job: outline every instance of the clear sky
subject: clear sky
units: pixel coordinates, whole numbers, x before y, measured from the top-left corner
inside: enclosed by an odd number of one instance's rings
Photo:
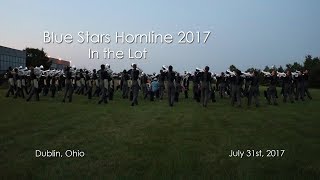
[[[152,1],[148,0],[140,1],[125,1],[121,0],[113,1],[92,1],[58,0],[53,1],[37,0],[24,1],[16,0],[0,0],[0,45],[20,49],[27,47],[42,48],[52,57],[56,57],[71,60],[73,65],[79,67],[98,68],[101,63],[109,63],[114,70],[118,71],[129,68],[131,63],[136,62],[146,72],[158,72],[162,65],[172,65],[179,71],[187,70],[192,71],[197,67],[203,67],[208,64],[213,72],[225,71],[232,63],[242,70],[252,67],[264,68],[265,65],[283,65],[295,61],[302,62],[305,55],[310,54],[314,56],[320,56],[320,18],[319,14],[320,0],[207,0],[199,1],[173,0]],[[75,43],[71,44],[43,44],[43,32],[47,31],[59,33],[70,33],[78,39],[76,35],[80,31],[88,31],[92,33],[103,33],[112,35],[116,32],[139,33],[145,33],[152,31],[163,34],[167,33],[176,34],[180,31],[213,31],[206,44],[179,45],[175,44],[167,45],[135,45],[97,44],[82,45]],[[123,50],[126,54],[129,47],[138,50],[142,50],[145,46],[148,51],[148,59],[131,61],[126,58],[122,60],[88,60],[88,47],[100,51],[104,48],[110,48],[114,50]]]

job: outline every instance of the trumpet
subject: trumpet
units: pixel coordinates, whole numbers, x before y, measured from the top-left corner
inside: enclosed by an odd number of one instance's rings
[[[236,73],[234,71],[230,71],[228,68],[226,71],[227,75],[228,74],[231,76],[236,76]]]
[[[268,77],[272,75],[271,74],[270,72],[262,71],[261,72],[261,73],[265,74],[263,75]]]
[[[300,75],[301,75],[301,72],[300,71],[296,71],[291,73],[293,77],[297,77],[296,78]]]
[[[165,65],[163,65],[162,68],[163,72],[167,72],[168,71],[168,67]]]
[[[137,66],[137,64],[133,63],[132,62],[131,67],[133,68],[134,65],[136,65],[136,68],[139,72],[139,76],[140,76],[144,73],[142,69]],[[132,69],[130,71],[129,69],[128,73],[132,73],[131,72]]]
[[[204,72],[204,70],[197,67],[196,70],[196,72]]]
[[[286,73],[283,73],[277,72],[277,77],[286,77]]]
[[[241,72],[243,77],[252,77],[252,74],[248,72]]]
[[[183,77],[183,79],[188,79],[190,77],[191,73],[190,73],[186,71],[185,70]]]
[[[18,70],[18,75],[21,76],[27,76],[28,71],[31,71],[27,69],[29,68],[25,67],[24,70],[21,65]],[[29,72],[29,73],[30,73],[31,72]]]
[[[44,77],[48,77],[48,76],[50,72],[50,70],[44,70],[46,71],[42,71],[41,76]]]

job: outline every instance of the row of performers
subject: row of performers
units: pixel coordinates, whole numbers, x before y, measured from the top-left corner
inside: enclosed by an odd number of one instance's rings
[[[174,102],[178,102],[180,93],[184,93],[184,97],[188,99],[189,86],[189,82],[192,81],[193,98],[206,107],[209,101],[216,102],[215,92],[218,91],[220,98],[231,97],[231,105],[241,106],[241,98],[246,97],[249,107],[254,99],[255,106],[259,106],[259,72],[255,71],[251,73],[244,73],[238,70],[232,72],[228,70],[224,74],[223,72],[219,75],[211,74],[207,65],[203,70],[198,69],[192,74],[185,72],[183,76],[174,71],[172,66],[167,67],[165,66],[160,70],[159,74],[147,75],[138,68],[135,63],[129,71],[124,70],[120,75],[113,75],[109,65],[101,65],[101,69],[97,71],[95,69],[91,72],[87,70],[76,70],[76,68],[67,67],[63,72],[52,73],[52,71],[44,76],[44,73],[35,72],[35,68],[31,68],[28,73],[21,73],[18,68],[8,70],[7,75],[9,86],[6,96],[14,95],[14,98],[20,97],[24,98],[26,93],[29,96],[25,99],[29,102],[34,95],[36,100],[39,100],[39,95],[42,91],[43,96],[47,96],[50,92],[52,98],[54,98],[57,91],[65,90],[63,102],[67,100],[71,102],[74,93],[87,96],[89,100],[94,96],[100,97],[98,103],[108,103],[108,100],[113,100],[113,95],[116,90],[121,90],[123,99],[130,99],[132,106],[138,105],[138,101],[139,91],[141,91],[145,100],[149,95],[151,102],[156,98],[163,99],[164,95],[167,94],[169,106],[173,106]],[[271,73],[263,72],[265,81],[268,81],[268,87],[264,94],[269,104],[277,105],[277,97],[278,99],[277,87],[280,83],[282,86],[281,94],[283,97],[283,101],[287,102],[288,97],[291,102],[299,99],[304,100],[307,95],[311,100],[311,96],[308,90],[308,70],[301,72],[295,72],[294,74],[289,71],[285,73],[278,73],[274,71]]]

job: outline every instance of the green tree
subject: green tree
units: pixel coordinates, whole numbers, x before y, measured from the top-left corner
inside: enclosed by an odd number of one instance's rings
[[[266,65],[263,71],[268,72],[270,71],[270,68],[267,66]]]
[[[248,68],[245,72],[252,72],[256,70],[255,68],[251,67],[252,68]]]
[[[235,65],[230,65],[229,70],[232,71],[236,71],[237,69]]]
[[[304,65],[303,63],[304,67],[303,68],[309,71],[310,75],[308,76],[310,77],[309,80],[310,87],[320,87],[320,62],[319,57],[314,57],[314,59],[311,55],[307,55],[305,58]]]
[[[300,64],[296,62],[295,61],[291,68],[292,71],[299,71],[303,69],[303,66]]]
[[[319,64],[320,64],[320,62],[319,57],[317,57],[313,58],[311,55],[307,55],[305,58],[304,64],[304,68],[310,70],[314,68]]]
[[[278,72],[283,73],[284,71],[283,67],[281,65],[277,70]]]
[[[26,63],[27,67],[31,67],[30,66],[34,67],[38,66],[38,67],[42,65],[43,66],[45,70],[50,68],[50,67],[52,63],[47,56],[48,55],[44,52],[43,48],[40,50],[41,49],[29,48],[28,47],[25,49],[26,53]]]
[[[320,63],[318,64],[309,71],[310,73],[309,83],[311,87],[315,87],[320,88]]]
[[[286,71],[289,70],[291,71],[292,69],[292,64],[286,64]]]

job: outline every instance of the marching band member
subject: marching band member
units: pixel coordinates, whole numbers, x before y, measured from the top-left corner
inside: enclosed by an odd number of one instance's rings
[[[18,69],[15,69],[15,73],[16,85],[17,86],[16,91],[14,97],[15,98],[17,98],[17,96],[22,96],[20,97],[24,98],[24,93],[22,87],[21,78],[22,80],[21,74],[18,73]]]
[[[192,82],[193,80],[193,99],[194,99],[198,102],[200,102],[200,95],[201,97],[200,92],[200,87],[199,89],[200,83],[200,76],[199,78],[198,73],[199,72],[195,71],[193,77]]]
[[[175,81],[176,86],[175,97],[175,101],[177,102],[179,101],[179,97],[181,91],[182,93],[182,88],[181,81],[182,83],[182,78],[179,73],[177,73]]]
[[[33,68],[31,68],[30,77],[32,83],[31,84],[31,89],[29,95],[29,96],[26,100],[27,102],[30,101],[30,100],[35,93],[36,101],[39,101],[39,86],[37,77],[35,73],[35,69]]]
[[[108,73],[105,69],[105,65],[103,64],[102,63],[101,68],[99,73],[100,81],[100,86],[101,92],[100,99],[98,103],[99,104],[101,104],[103,101],[106,105],[108,102],[107,96],[109,85],[109,80],[110,78]]]
[[[53,75],[51,79],[50,80],[49,84],[50,86],[49,85],[51,93],[51,97],[54,98],[55,96],[56,91],[58,84],[57,83],[59,82],[57,77],[55,76],[57,75]]]
[[[9,88],[7,92],[6,97],[9,97],[10,94],[14,95],[14,78],[13,76],[14,72],[13,74],[12,69],[10,66],[9,69],[7,71],[7,76],[8,80]]]
[[[96,70],[97,69],[93,69],[92,79],[94,83],[95,90],[93,94],[93,96],[95,96],[99,97],[101,89],[100,90],[100,85],[98,77]]]
[[[139,87],[139,83],[138,81],[140,72],[139,71],[138,69],[137,71],[137,65],[135,64],[132,65],[133,69],[131,71],[131,77],[132,83],[131,87],[132,93],[132,99],[131,106],[138,105],[138,101]]]
[[[216,102],[216,97],[215,95],[216,87],[217,80],[214,74],[213,76],[211,76],[210,91],[211,93],[210,94],[211,100],[213,103]]]
[[[250,83],[251,81],[250,85],[248,97],[248,106],[251,106],[252,101],[253,97],[255,102],[256,107],[259,107],[259,80],[258,73],[257,71],[253,71],[252,76],[248,78],[250,78]]]
[[[240,107],[241,107],[241,89],[243,81],[243,80],[240,75],[241,75],[241,71],[240,70],[236,70],[235,75],[234,75],[230,77],[231,85],[231,103],[233,107],[236,101],[237,102],[237,106]]]
[[[50,84],[51,78],[47,73],[43,78],[43,82],[44,86],[43,87],[43,96],[47,96],[48,92],[49,94]]]
[[[22,90],[24,91],[23,94],[24,92],[27,96],[28,92],[27,87],[27,82],[25,81],[27,81],[25,72],[25,70],[21,76],[21,82]]]
[[[305,93],[311,101],[312,98],[311,95],[308,89],[309,86],[308,85],[309,75],[308,70],[305,70],[303,73],[302,78],[303,76],[303,91],[304,89],[303,97]]]
[[[227,80],[224,73],[225,72],[221,72],[221,76],[219,77],[218,78],[218,83],[220,98],[223,99],[225,95],[226,90]]]
[[[88,69],[85,73],[86,73],[85,79],[86,87],[87,85],[87,90],[85,94],[87,94],[88,98],[88,99],[92,99],[92,83],[89,73]]]
[[[113,100],[114,92],[114,87],[115,85],[113,76],[109,74],[110,78],[109,84],[110,84],[108,92],[108,96],[109,100]]]
[[[86,73],[82,70],[84,69],[80,69],[80,89],[78,94],[79,94],[83,95],[85,92],[86,82],[85,81],[85,77],[84,73]]]
[[[189,72],[188,74],[185,70],[183,80],[183,88],[185,96],[185,100],[186,99],[188,98],[189,84]]]
[[[276,87],[278,80],[277,76],[276,71],[272,71],[271,76],[267,76],[268,81],[269,79],[269,84],[267,92],[267,99],[269,104],[278,105],[277,101],[276,100]]]
[[[201,94],[201,99],[202,105],[203,107],[207,107],[207,104],[210,97],[211,82],[212,80],[211,73],[209,72],[209,68],[207,65],[204,70],[204,72],[200,72],[199,78],[200,77]]]
[[[285,77],[283,77],[284,88],[283,97],[283,102],[286,103],[287,101],[288,96],[289,96],[290,102],[293,103],[294,103],[293,92],[293,78],[290,70],[287,70]],[[297,93],[299,93],[298,91]]]
[[[175,84],[176,74],[173,70],[173,68],[170,64],[168,71],[169,72],[166,72],[167,83],[168,91],[168,96],[169,106],[171,106],[172,107],[174,103],[175,94],[176,88]]]
[[[304,94],[305,90],[304,92],[303,78],[302,75],[300,71],[296,71],[295,73],[292,73],[293,85],[294,86],[292,92],[294,96],[295,94],[295,99],[297,102],[300,98],[303,102],[304,101],[304,97],[305,93]]]
[[[146,97],[148,92],[147,83],[148,83],[148,79],[145,73],[142,72],[142,77],[141,75],[140,82],[142,91],[143,97]]]
[[[162,100],[164,95],[165,85],[165,73],[161,68],[160,73],[158,78],[159,80],[159,88],[160,100]]]
[[[73,79],[71,69],[70,71],[70,67],[66,67],[65,72],[65,93],[64,97],[63,102],[65,102],[67,95],[69,99],[69,102],[72,102],[73,88],[74,90],[73,86],[73,82],[72,84]]]
[[[127,99],[128,97],[128,93],[129,89],[128,88],[128,84],[129,76],[126,70],[123,70],[122,77],[121,75],[122,89],[121,87],[122,91],[122,97],[123,99]]]

